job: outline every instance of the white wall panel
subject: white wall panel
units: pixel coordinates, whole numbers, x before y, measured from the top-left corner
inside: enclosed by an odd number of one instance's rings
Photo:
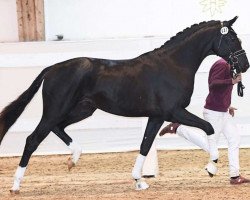
[[[53,40],[57,34],[63,34],[66,40],[77,40],[103,38],[120,38],[137,37],[160,36],[171,36],[195,23],[212,20],[228,20],[237,15],[240,17],[239,20],[235,26],[240,34],[250,34],[250,26],[247,26],[250,15],[248,9],[250,5],[250,1],[240,0],[190,0],[186,1],[180,0],[112,0],[105,1],[99,0],[45,0],[46,35],[47,40]]]
[[[166,1],[158,0],[154,1],[148,0],[135,0],[131,1],[121,0],[111,0],[107,1],[95,0],[46,0],[45,5],[46,35],[47,40],[53,40],[57,34],[63,34],[65,39],[76,40],[99,38],[110,38],[139,37],[157,35],[164,33],[165,36],[171,29],[172,23],[167,23],[171,17],[171,13],[170,11],[172,1]]]
[[[16,4],[16,0],[0,0],[0,42],[17,42],[18,40],[18,26],[17,19]]]

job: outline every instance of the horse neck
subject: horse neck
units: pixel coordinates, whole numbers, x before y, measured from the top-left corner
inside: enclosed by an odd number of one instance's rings
[[[205,58],[209,55],[210,55],[214,54],[212,50],[213,39],[216,37],[217,31],[215,31],[215,28],[209,28],[202,30],[198,31],[191,35],[187,36],[187,39],[186,39],[182,41],[174,47],[173,48],[172,46],[170,51],[166,49],[171,58],[176,59],[174,60],[178,63],[178,67],[189,68],[191,72],[196,73],[200,65]]]

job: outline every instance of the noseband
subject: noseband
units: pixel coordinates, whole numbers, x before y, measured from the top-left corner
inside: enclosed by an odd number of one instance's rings
[[[238,74],[242,72],[242,69],[240,65],[238,60],[239,57],[246,54],[245,50],[242,49],[237,51],[233,52],[232,51],[228,43],[227,47],[230,53],[228,59],[226,59],[228,63],[229,63],[231,68],[230,69],[230,73],[232,78],[235,79],[238,75]],[[244,97],[243,96],[243,89],[245,89],[245,87],[240,80],[237,85],[237,90],[238,96]],[[228,37],[227,34],[228,30],[226,33],[222,33],[221,31],[221,37],[219,42],[218,49],[219,50],[223,36],[226,37],[226,42]],[[222,22],[222,26],[223,28],[223,24]]]
[[[231,68],[230,69],[231,76],[234,80],[242,70],[239,64],[238,59],[239,56],[242,55],[246,54],[245,51],[246,50],[241,49],[243,50],[239,50],[232,54],[230,54],[229,59],[229,63]],[[240,82],[238,82],[237,86],[237,90],[238,96],[243,97],[243,91],[245,88],[246,87],[242,84],[241,80]]]
[[[228,59],[229,63],[231,67],[231,71],[232,69],[233,71],[236,70],[236,74],[240,73],[242,70],[239,64],[238,59],[239,56],[244,55],[246,54],[245,50],[241,49],[242,50],[239,50],[233,53],[231,52]]]

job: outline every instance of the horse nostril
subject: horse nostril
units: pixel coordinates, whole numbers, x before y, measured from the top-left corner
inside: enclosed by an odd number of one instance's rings
[[[249,67],[249,64],[245,65],[245,67],[242,71],[243,73],[247,71]]]

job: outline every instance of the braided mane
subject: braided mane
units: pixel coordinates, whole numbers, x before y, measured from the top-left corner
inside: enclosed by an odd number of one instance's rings
[[[205,27],[211,26],[216,24],[220,22],[218,21],[216,21],[212,20],[207,22],[205,21],[198,24],[195,24],[190,27],[188,27],[182,31],[178,32],[175,36],[171,37],[167,42],[165,42],[163,46],[169,46],[175,44],[175,43],[183,40],[188,36],[191,34],[196,32],[201,29]]]

